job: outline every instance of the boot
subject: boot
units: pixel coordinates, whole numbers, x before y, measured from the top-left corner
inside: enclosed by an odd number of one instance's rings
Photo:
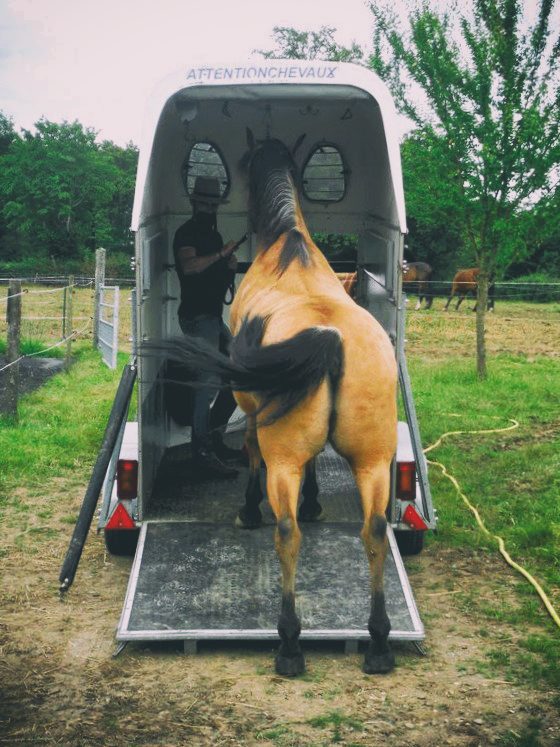
[[[210,477],[225,478],[232,478],[238,475],[239,471],[223,463],[215,452],[212,447],[205,444],[201,444],[196,446],[193,443],[193,463],[196,469],[203,474]]]
[[[237,449],[231,448],[224,443],[222,434],[218,431],[214,431],[212,434],[212,447],[218,458],[223,461],[235,460],[237,462],[244,464],[248,463],[247,460],[247,456],[243,449]]]

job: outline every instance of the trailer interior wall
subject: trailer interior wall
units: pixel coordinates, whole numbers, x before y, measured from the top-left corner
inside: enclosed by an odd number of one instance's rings
[[[181,167],[194,142],[210,142],[220,150],[229,173],[230,185],[226,203],[219,208],[218,224],[224,240],[237,239],[247,231],[247,189],[237,166],[246,149],[246,128],[250,127],[256,138],[277,137],[292,145],[305,132],[305,138],[295,157],[301,168],[318,143],[331,143],[340,150],[346,167],[346,194],[339,203],[319,203],[303,198],[302,206],[310,231],[358,234],[358,264],[360,268],[358,299],[383,325],[394,340],[397,334],[395,299],[399,281],[397,270],[402,253],[402,238],[383,122],[379,106],[366,91],[348,86],[292,85],[192,87],[178,92],[165,103],[156,129],[144,189],[136,240],[139,298],[138,326],[140,339],[156,341],[181,333],[176,319],[181,290],[173,266],[173,237],[177,227],[191,216],[191,207],[182,182]],[[188,431],[176,427],[165,412],[162,387],[157,383],[161,364],[156,358],[141,357],[139,373],[140,458],[141,462],[139,511],[142,518],[159,464],[166,448]],[[240,261],[250,261],[256,253],[253,235],[237,254]]]

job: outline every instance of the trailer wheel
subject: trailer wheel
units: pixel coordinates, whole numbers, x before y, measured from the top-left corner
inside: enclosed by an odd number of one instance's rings
[[[404,556],[409,555],[417,555],[422,551],[424,544],[424,531],[412,531],[396,531],[395,536],[400,553]]]
[[[131,529],[129,530],[105,530],[104,532],[106,549],[110,554],[118,556],[133,556],[135,553],[140,529]]]

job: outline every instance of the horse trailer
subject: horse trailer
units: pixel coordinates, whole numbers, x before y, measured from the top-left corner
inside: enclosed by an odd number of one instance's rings
[[[109,450],[99,522],[110,553],[135,555],[116,640],[120,641],[181,640],[192,650],[198,641],[212,639],[275,639],[279,566],[274,552],[272,512],[265,508],[263,527],[252,531],[236,528],[233,521],[244,496],[246,472],[230,480],[203,480],[195,478],[189,456],[190,426],[181,401],[186,388],[174,380],[165,361],[141,354],[143,343],[158,342],[181,334],[177,313],[181,291],[174,267],[173,240],[176,229],[191,215],[189,196],[197,175],[219,178],[223,200],[218,212],[218,229],[226,241],[249,234],[238,254],[237,285],[255,258],[255,239],[248,221],[246,187],[237,170],[249,128],[257,139],[277,138],[290,145],[305,136],[296,156],[302,184],[302,207],[307,225],[335,271],[356,274],[355,301],[380,322],[392,341],[398,368],[403,418],[398,427],[398,446],[392,469],[388,518],[390,550],[385,568],[388,613],[392,623],[391,639],[421,641],[424,632],[401,556],[421,551],[425,530],[435,528],[436,521],[405,357],[404,321],[406,300],[402,291],[403,238],[407,231],[398,139],[399,125],[388,89],[371,70],[351,64],[317,61],[263,60],[255,63],[185,68],[164,79],[149,101],[140,153],[132,222],[136,240],[136,301],[134,309],[139,355],[134,354],[122,401],[129,400],[137,370],[138,419],[127,423],[126,405],[120,407]],[[305,524],[299,565],[298,603],[303,639],[343,640],[350,649],[368,638],[368,571],[360,536],[361,511],[358,493],[347,463],[329,444],[318,457],[317,475],[326,515],[321,523]],[[244,426],[243,412],[235,412],[228,426],[225,438],[231,446],[241,446]],[[62,569],[61,582],[67,588],[74,574]],[[340,602],[335,614],[332,608],[333,595]]]

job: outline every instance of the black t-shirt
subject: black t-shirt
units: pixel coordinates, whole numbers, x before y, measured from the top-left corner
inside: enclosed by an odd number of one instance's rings
[[[223,240],[216,228],[214,214],[198,213],[176,230],[173,245],[175,265],[181,288],[181,303],[179,309],[179,317],[188,320],[200,315],[222,316],[223,304],[226,293],[236,273],[227,267],[228,259],[219,259],[202,272],[186,275],[182,271],[177,255],[178,248],[189,246],[195,248],[197,256],[207,256],[219,252],[223,247]]]

